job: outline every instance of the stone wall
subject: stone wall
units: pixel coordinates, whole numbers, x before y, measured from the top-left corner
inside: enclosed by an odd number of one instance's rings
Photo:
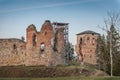
[[[26,46],[25,48],[26,43],[18,39],[0,39],[0,66],[6,66],[10,65],[8,66],[13,65],[23,65],[25,60],[25,54],[26,56],[25,51]]]

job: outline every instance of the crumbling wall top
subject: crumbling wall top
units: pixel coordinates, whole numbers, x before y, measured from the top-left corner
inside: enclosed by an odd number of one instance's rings
[[[34,24],[31,24],[31,26],[30,24],[26,30],[28,31],[35,30],[37,32],[36,28]]]
[[[46,20],[42,26],[41,31],[48,30],[53,30],[53,28],[51,22],[48,20]]]

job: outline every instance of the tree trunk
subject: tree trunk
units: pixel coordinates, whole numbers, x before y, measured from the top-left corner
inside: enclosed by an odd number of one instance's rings
[[[112,49],[112,35],[110,31],[110,66],[111,64],[110,68],[111,66],[111,71],[110,75],[113,76],[113,62]]]

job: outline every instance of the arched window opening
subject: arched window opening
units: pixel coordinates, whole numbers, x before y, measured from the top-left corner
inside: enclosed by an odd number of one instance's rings
[[[33,35],[33,46],[35,46],[37,42],[37,40],[36,35]]]
[[[54,36],[52,39],[51,37],[51,44],[54,49],[55,41]]]
[[[45,48],[45,45],[43,41],[40,45],[40,50],[43,52]]]

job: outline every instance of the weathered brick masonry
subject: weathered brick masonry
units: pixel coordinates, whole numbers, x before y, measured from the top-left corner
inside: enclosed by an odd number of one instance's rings
[[[25,64],[28,65],[45,65],[47,66],[52,65],[63,64],[65,63],[64,54],[64,36],[63,29],[59,29],[55,32],[52,25],[50,21],[46,20],[44,24],[43,24],[41,29],[38,33],[38,30],[37,32],[35,27],[34,25],[30,25],[26,30],[27,34],[26,39],[27,39],[26,48],[27,59]]]
[[[26,52],[25,53],[26,46],[25,48],[26,43],[24,41],[17,39],[13,38],[15,39],[0,39],[0,66],[4,66],[17,65],[24,65]]]
[[[60,64],[65,64],[65,60],[64,45],[64,30],[63,28],[59,28],[55,31],[50,21],[48,20],[46,20],[44,24],[42,26],[40,31],[37,31],[35,25],[32,24],[28,26],[28,28],[26,30],[26,42],[22,41],[18,39],[0,39],[0,66],[15,65],[24,65],[28,66],[33,65],[44,65],[49,66],[53,65],[54,66]]]
[[[92,64],[96,64],[96,54],[95,53],[97,44],[97,40],[100,35],[101,34],[95,33],[97,32],[89,31],[90,30],[82,32],[78,34],[77,35],[77,43],[75,48],[76,52],[78,55],[79,61],[84,62],[86,62]]]

